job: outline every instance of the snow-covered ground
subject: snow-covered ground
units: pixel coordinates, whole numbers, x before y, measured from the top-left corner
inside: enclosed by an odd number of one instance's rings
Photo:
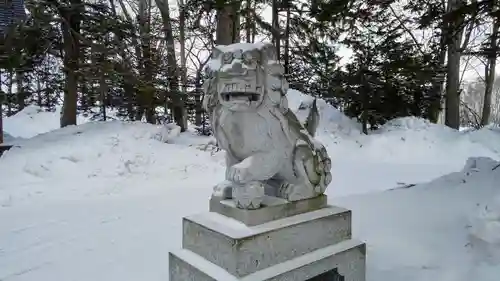
[[[44,124],[58,124],[59,116],[53,113],[33,113],[29,119],[21,113],[5,120],[7,134],[30,139],[16,140],[19,145],[4,154],[0,160],[0,281],[38,280],[168,280],[168,251],[181,246],[181,216],[206,211],[212,186],[224,177],[223,153],[211,149],[209,137],[197,137],[191,131],[169,139],[168,144],[161,141],[161,127],[140,123],[112,122],[95,122],[53,131],[56,127],[44,127]],[[327,147],[334,162],[333,168],[334,180],[327,191],[330,203],[353,209],[354,236],[368,243],[367,276],[369,281],[429,280],[458,281],[467,280],[496,281],[500,275],[500,166],[500,129],[488,128],[477,131],[457,132],[414,118],[397,119],[383,127],[379,132],[366,136],[359,133],[359,125],[319,100],[318,104],[322,116],[318,137]],[[310,98],[291,90],[290,105],[294,108],[307,108],[297,113],[305,117]],[[33,136],[26,133],[34,127],[42,134]],[[410,188],[396,188],[416,183],[422,183]],[[38,114],[44,115],[47,121],[39,122]],[[25,131],[24,135],[11,130]]]

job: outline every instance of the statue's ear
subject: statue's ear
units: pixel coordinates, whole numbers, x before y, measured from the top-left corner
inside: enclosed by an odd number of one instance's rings
[[[276,50],[274,45],[270,43],[266,43],[262,48],[261,51],[263,59],[263,61],[276,60],[277,60]]]
[[[267,66],[267,70],[269,74],[277,77],[281,79],[284,74],[284,68],[280,63],[276,62],[274,63],[268,63]]]
[[[315,97],[312,104],[308,115],[305,122],[304,126],[311,136],[314,136],[317,129],[319,125],[319,119],[320,117],[319,112],[317,106],[317,100]]]

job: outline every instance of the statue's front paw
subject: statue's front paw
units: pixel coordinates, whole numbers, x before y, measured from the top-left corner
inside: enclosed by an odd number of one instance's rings
[[[243,167],[236,165],[229,167],[226,172],[226,180],[239,184],[247,183],[247,182],[251,181],[250,175],[248,167]]]
[[[264,195],[264,186],[259,182],[252,182],[245,185],[240,186],[236,186],[233,190],[233,199],[237,207],[243,209],[256,209],[260,208],[263,200]]]

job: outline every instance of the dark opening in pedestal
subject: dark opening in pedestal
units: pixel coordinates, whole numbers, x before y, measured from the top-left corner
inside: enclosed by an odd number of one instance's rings
[[[11,145],[1,144],[0,142],[0,155],[1,157],[3,153],[8,150],[13,146]]]
[[[305,280],[307,281],[344,281],[344,277],[338,273],[337,269],[334,269],[329,271],[314,277],[310,279]]]

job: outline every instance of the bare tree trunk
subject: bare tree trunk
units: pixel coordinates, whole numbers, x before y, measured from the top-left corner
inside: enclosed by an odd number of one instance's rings
[[[289,75],[290,71],[290,24],[291,10],[290,3],[291,5],[291,0],[286,0],[286,20],[285,33],[284,60],[284,67],[285,75]]]
[[[246,29],[245,33],[246,37],[246,42],[250,43],[252,39],[252,27],[253,23],[250,11],[252,8],[252,0],[246,0],[246,8],[247,10],[245,19]]]
[[[498,48],[498,35],[500,23],[500,19],[495,19],[493,25],[491,39],[490,44],[490,48],[488,51],[488,59],[487,63],[485,67],[485,87],[483,108],[482,112],[481,125],[484,126],[488,124],[490,119],[491,113],[491,106],[493,87],[495,81],[496,71],[496,63]]]
[[[459,129],[460,123],[460,110],[459,112],[460,104],[460,74],[461,44],[463,33],[463,29],[462,25],[463,19],[462,17],[458,17],[451,22],[450,23],[447,33],[448,37],[448,61],[447,72],[446,95],[445,125],[455,129]],[[462,0],[448,0],[448,12],[452,11],[458,8],[463,4]]]
[[[142,57],[142,62],[141,66],[142,70],[142,79],[143,84],[140,88],[140,99],[141,110],[139,111],[141,114],[140,119],[144,113],[145,115],[147,123],[156,124],[154,99],[155,91],[153,83],[153,74],[154,72],[153,67],[151,47],[151,0],[141,0],[139,4],[139,17]]]
[[[441,28],[441,33],[439,45],[438,61],[439,67],[439,71],[434,78],[430,95],[431,95],[432,99],[428,116],[429,120],[434,123],[438,122],[440,112],[441,112],[442,99],[442,95],[444,86],[444,82],[446,77],[445,69],[445,63],[447,51],[447,43],[446,45],[447,31],[446,24],[447,23],[443,22]]]
[[[41,78],[38,76],[36,79],[37,98],[37,104],[40,108],[41,107],[43,106],[42,89],[40,81]]]
[[[53,100],[52,100],[50,91],[49,90],[47,86],[44,90],[45,103],[44,105],[52,109],[53,109],[54,103],[53,105]],[[50,64],[46,63],[44,65],[44,72],[47,73],[49,72],[49,65]]]
[[[253,43],[255,42],[255,38],[257,34],[257,31],[255,22],[252,22],[252,35],[251,42]],[[255,11],[257,7],[257,1],[254,1],[253,4],[254,4],[253,6],[253,10]]]
[[[181,132],[184,132],[187,128],[187,115],[185,109],[184,99],[179,90],[179,76],[175,51],[175,45],[170,15],[169,12],[170,10],[168,0],[156,0],[156,4],[160,10],[162,18],[166,41],[167,51],[168,75],[169,78],[170,92],[172,100],[172,114],[175,122],[181,128]]]
[[[99,63],[98,62],[99,68],[99,85],[100,101],[101,105],[102,121],[106,121],[107,119],[107,114],[106,110],[107,104],[107,97],[108,87],[106,79],[106,68],[105,55],[101,52],[98,59]]]
[[[18,111],[20,111],[24,109],[26,105],[26,94],[23,81],[24,77],[22,76],[24,76],[22,72],[18,71],[17,73],[16,71],[16,82],[17,94],[16,92],[18,107]]]
[[[183,101],[187,100],[187,69],[186,62],[187,58],[186,53],[186,45],[185,28],[186,16],[184,0],[179,0],[180,15],[179,19],[180,23],[180,45],[181,67],[181,81],[182,97],[184,97]],[[180,115],[175,118],[176,122],[181,122],[183,123],[178,125],[181,127],[181,131],[185,131],[187,128],[187,113],[185,107],[185,102],[182,102],[182,104],[177,105],[182,107],[178,109],[173,109],[180,111]]]
[[[10,69],[9,74],[8,88],[7,101],[7,116],[11,116],[13,115],[12,108],[12,99],[11,101],[13,94],[13,71],[11,70]]]
[[[66,78],[66,83],[64,91],[64,100],[60,122],[60,126],[64,127],[77,124],[77,109],[78,89],[79,55],[80,43],[78,38],[75,34],[75,32],[80,32],[80,26],[81,16],[80,12],[82,4],[81,0],[71,0],[71,4],[69,8],[63,8],[61,9],[63,21],[61,27],[63,35],[64,61],[64,70]]]
[[[199,126],[203,124],[203,120],[204,112],[202,105],[203,96],[202,87],[202,72],[205,66],[208,62],[210,58],[206,58],[202,63],[202,61],[198,59],[199,63],[199,64],[198,68],[196,72],[195,83],[195,123],[198,127]]]
[[[197,72],[195,80],[195,109],[195,124],[198,126],[202,125],[203,120],[202,115],[203,111],[202,104],[202,90],[201,92],[202,84],[201,74],[201,70],[200,68]]]
[[[218,45],[231,45],[229,44],[240,42],[240,20],[239,13],[241,1],[222,0],[216,0],[217,17],[216,40],[215,44]]]
[[[272,28],[277,31],[279,31],[279,14],[280,8],[279,6],[281,2],[280,0],[273,0],[272,3]],[[274,43],[276,49],[278,62],[280,60],[281,48],[281,39],[279,35],[279,32],[273,32],[272,38],[272,42]]]

